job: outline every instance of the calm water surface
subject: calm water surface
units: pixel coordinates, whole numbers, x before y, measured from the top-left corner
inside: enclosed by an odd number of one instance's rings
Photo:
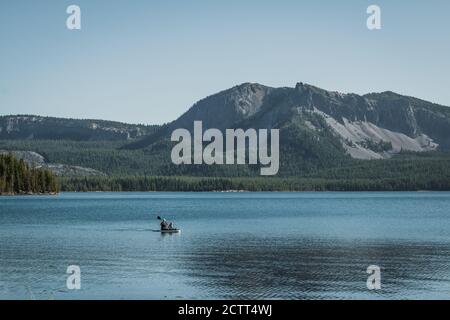
[[[227,299],[231,298],[280,299],[389,299],[450,298],[450,193],[423,193],[84,193],[64,193],[58,196],[0,197],[0,299]],[[154,230],[158,228],[157,214],[174,219],[183,230],[180,235],[162,235]],[[366,269],[370,264],[382,267],[382,290],[368,291]],[[81,269],[81,290],[66,289],[66,270],[68,265],[78,265]]]

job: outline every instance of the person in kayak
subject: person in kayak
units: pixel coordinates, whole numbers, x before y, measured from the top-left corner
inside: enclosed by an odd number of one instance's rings
[[[163,219],[160,224],[161,228],[161,230],[169,230],[169,223],[165,220],[167,219]]]
[[[161,225],[161,230],[172,230],[173,228],[173,223],[168,221],[167,220],[163,218],[162,220],[161,217],[158,216],[158,219],[161,220],[160,227]]]

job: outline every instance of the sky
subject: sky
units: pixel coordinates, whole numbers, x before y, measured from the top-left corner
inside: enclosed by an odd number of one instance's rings
[[[385,1],[349,0],[343,1],[327,0],[160,0],[52,0],[0,0],[0,115],[15,114],[34,114],[46,116],[113,120],[132,123],[161,124],[176,119],[197,101],[207,96],[245,82],[255,82],[274,87],[293,86],[298,82],[308,83],[328,90],[362,94],[389,90],[450,106],[450,0]],[[69,30],[66,26],[66,8],[73,3],[81,8],[81,30]],[[381,9],[381,30],[369,30],[366,25],[367,7],[376,3]]]

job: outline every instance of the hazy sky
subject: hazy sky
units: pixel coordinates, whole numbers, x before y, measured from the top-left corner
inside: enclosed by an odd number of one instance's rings
[[[145,0],[60,0],[46,1],[0,0],[0,114],[34,114],[63,117],[96,118],[136,123],[163,123],[178,117],[196,101],[206,96],[244,82],[256,82],[271,86],[293,86],[300,81],[335,91],[363,93],[390,90],[450,106],[450,0],[418,1],[347,0],[343,1],[259,0]],[[66,9],[71,3],[81,6],[82,30],[72,32],[66,28]],[[370,31],[366,28],[367,6],[375,3],[382,8],[382,30]]]

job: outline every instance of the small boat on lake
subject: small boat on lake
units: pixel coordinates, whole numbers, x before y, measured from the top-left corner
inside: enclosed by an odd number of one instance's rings
[[[161,225],[160,232],[163,233],[180,233],[181,231],[181,229],[174,227],[173,223],[166,220],[167,219],[162,218],[159,216],[156,217],[158,218],[156,219],[161,220],[160,227]]]
[[[181,233],[181,229],[173,228],[175,229],[167,229],[165,230],[161,229],[160,232],[163,233]]]

